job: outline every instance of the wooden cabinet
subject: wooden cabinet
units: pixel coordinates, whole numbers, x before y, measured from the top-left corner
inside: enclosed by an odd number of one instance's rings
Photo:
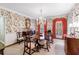
[[[66,37],[65,40],[65,53],[68,55],[79,55],[79,39],[78,38],[74,38]]]

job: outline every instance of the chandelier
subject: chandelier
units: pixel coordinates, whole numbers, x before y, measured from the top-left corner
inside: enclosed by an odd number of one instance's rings
[[[45,20],[46,20],[44,16],[43,15],[43,11],[41,7],[40,12],[40,17],[38,17],[38,20],[40,24],[44,24]]]

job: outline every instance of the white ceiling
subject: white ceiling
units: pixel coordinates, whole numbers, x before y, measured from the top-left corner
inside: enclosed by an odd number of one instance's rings
[[[2,6],[10,9],[18,12],[24,15],[29,15],[27,16],[34,17],[35,18],[40,16],[41,15],[40,11],[42,8],[42,12],[43,16],[46,16],[44,17],[49,16],[53,16],[65,14],[69,12],[72,8],[74,5],[73,3],[3,3],[1,4],[0,2],[0,6]]]

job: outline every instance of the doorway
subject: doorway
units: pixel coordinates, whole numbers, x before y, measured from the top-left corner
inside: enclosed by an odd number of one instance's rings
[[[5,21],[3,16],[0,16],[0,42],[4,43],[5,37]]]
[[[56,35],[56,38],[62,38],[63,31],[62,26],[62,24],[63,26],[62,21],[58,21],[60,22],[56,22],[56,33],[55,31]]]
[[[61,39],[65,37],[63,36],[67,34],[67,19],[65,18],[55,18],[52,23],[54,24],[52,26],[53,38],[60,38]]]

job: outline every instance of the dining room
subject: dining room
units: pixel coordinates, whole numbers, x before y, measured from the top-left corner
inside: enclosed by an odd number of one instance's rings
[[[78,8],[79,8],[79,4],[77,3],[0,3],[0,54],[5,55],[67,55],[78,54],[78,46],[76,45],[79,45],[75,43],[75,42],[79,43],[76,41],[74,42],[74,46],[76,47],[72,47],[72,46],[73,41],[72,40],[70,41],[69,41],[66,39],[78,38],[78,33],[79,29],[78,27],[79,23],[78,25],[79,19],[78,21],[79,15],[78,17],[79,13]],[[76,52],[75,50],[76,48]],[[71,42],[72,41],[72,42],[71,44]],[[68,44],[70,45],[67,45]]]

